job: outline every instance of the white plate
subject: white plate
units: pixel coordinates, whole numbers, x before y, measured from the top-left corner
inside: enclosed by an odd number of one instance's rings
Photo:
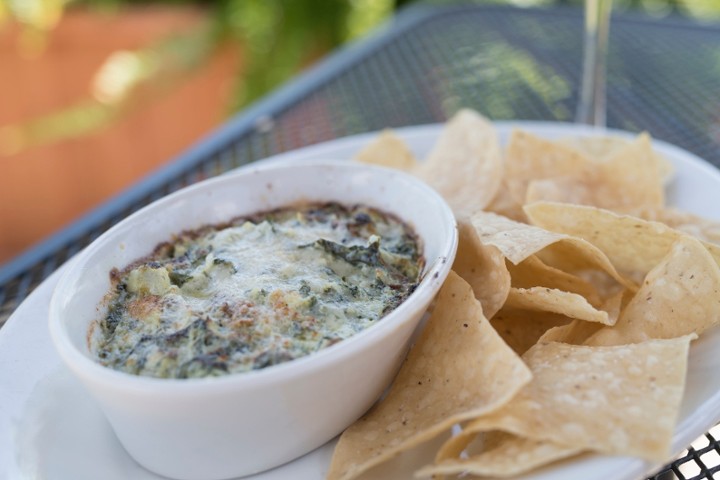
[[[28,297],[0,331],[0,480],[32,479],[37,480],[126,480],[157,480],[161,478],[142,469],[125,453],[96,405],[64,370],[51,344],[47,327],[47,312],[49,299],[58,277],[57,271]],[[720,420],[720,329],[715,329],[693,344],[690,355],[687,387],[672,448],[678,453]],[[676,166],[676,176],[668,186],[668,200],[670,204],[720,221],[720,172],[696,157],[676,147],[656,141],[654,147]],[[521,477],[525,479],[599,479],[634,480],[643,478],[661,466],[632,458],[588,455]],[[331,443],[289,464],[251,478],[255,480],[283,480],[288,478],[314,480],[323,478],[332,452]],[[305,148],[274,157],[278,161],[299,161],[312,158],[348,159],[375,134],[364,134]],[[516,122],[507,123],[499,122],[498,126],[504,142],[513,127],[519,127],[548,138],[599,133],[591,128],[569,124]],[[437,137],[440,125],[403,128],[397,131],[421,159]],[[412,478],[411,470],[403,474],[394,471],[383,474],[388,478]],[[414,462],[426,462],[430,457],[407,460],[404,467],[409,469]],[[382,474],[374,472],[373,479]]]

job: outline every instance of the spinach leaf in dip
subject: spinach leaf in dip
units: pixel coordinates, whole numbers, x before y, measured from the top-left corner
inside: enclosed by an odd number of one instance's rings
[[[365,206],[347,207],[334,203],[280,209],[234,220],[230,223],[182,233],[170,242],[159,245],[152,254],[119,271],[111,272],[112,289],[106,297],[107,313],[92,324],[89,339],[91,350],[101,364],[124,372],[151,377],[184,378],[214,376],[259,369],[301,357],[348,338],[370,326],[399,305],[416,287],[424,263],[417,238],[411,229],[393,216]]]

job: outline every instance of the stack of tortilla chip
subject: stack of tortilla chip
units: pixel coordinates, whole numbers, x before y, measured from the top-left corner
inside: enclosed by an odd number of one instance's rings
[[[584,452],[633,456],[657,462],[667,461],[683,394],[690,342],[720,321],[720,245],[720,225],[664,206],[664,184],[672,173],[671,165],[652,150],[649,136],[643,133],[634,140],[593,137],[552,142],[521,131],[514,132],[503,154],[493,124],[473,111],[463,110],[449,121],[425,162],[418,163],[400,139],[388,130],[358,155],[358,160],[405,169],[425,180],[445,197],[458,217],[460,243],[452,271],[439,294],[424,329],[384,399],[341,435],[327,474],[327,479],[380,478],[378,472],[414,451],[422,451],[421,463],[413,466],[415,476],[438,478],[467,473],[482,478],[508,478]]]

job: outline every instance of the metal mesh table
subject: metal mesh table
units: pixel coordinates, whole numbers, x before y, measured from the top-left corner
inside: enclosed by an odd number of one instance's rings
[[[0,269],[0,326],[29,293],[65,261],[115,223],[150,202],[184,186],[269,155],[343,136],[385,128],[444,121],[461,106],[477,109],[496,121],[510,119],[572,121],[578,96],[581,55],[582,12],[568,9],[524,10],[507,7],[415,8],[408,9],[370,38],[341,51],[237,117],[164,168]],[[656,21],[624,14],[613,19],[608,67],[608,126],[633,131],[647,130],[655,137],[681,146],[720,167],[720,27],[698,25],[679,19]],[[720,445],[710,433],[684,455],[653,478],[710,479],[720,470]]]

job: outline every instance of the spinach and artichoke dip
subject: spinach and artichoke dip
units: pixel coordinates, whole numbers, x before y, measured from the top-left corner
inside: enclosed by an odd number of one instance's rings
[[[112,289],[106,297],[106,314],[94,323],[89,334],[90,347],[100,364],[136,375],[169,378],[205,377],[255,370],[301,357],[343,340],[372,325],[400,304],[416,287],[424,263],[414,231],[394,217],[366,206],[347,207],[332,203],[307,205],[281,209],[234,220],[227,224],[181,233],[170,242],[159,245],[152,254],[119,271],[111,272]]]

